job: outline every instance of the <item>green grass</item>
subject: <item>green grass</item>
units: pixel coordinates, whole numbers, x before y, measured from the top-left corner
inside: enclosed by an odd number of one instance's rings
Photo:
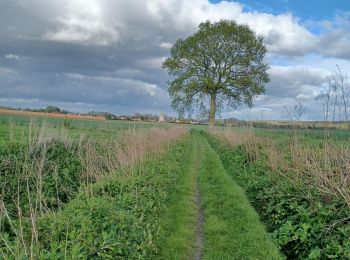
[[[77,138],[81,135],[89,136],[95,139],[103,140],[112,136],[114,138],[117,133],[124,131],[131,131],[148,128],[168,128],[172,126],[171,124],[165,124],[145,122],[119,121],[91,121],[74,119],[70,120],[67,126],[64,125],[65,120],[60,118],[38,117],[30,117],[15,115],[10,116],[4,115],[0,115],[0,145],[8,143],[12,137],[15,142],[24,143],[28,138],[29,132],[36,128],[40,131],[41,126],[59,130],[63,128],[67,131],[70,136]]]
[[[160,252],[164,252],[162,247],[167,245],[162,238],[167,237],[163,234],[169,231],[169,226],[164,221],[164,216],[169,215],[168,210],[174,208],[174,192],[181,190],[181,186],[185,185],[183,177],[188,165],[185,163],[191,155],[191,141],[189,137],[171,144],[168,153],[149,159],[141,167],[125,169],[124,174],[118,173],[96,183],[86,189],[82,189],[80,193],[59,211],[43,215],[36,220],[38,242],[33,244],[32,253],[36,259],[122,259],[148,259],[158,257]],[[30,227],[30,219],[21,219],[24,227],[24,237],[26,248],[20,238],[14,236],[12,231],[2,233],[0,244],[0,254],[5,258],[27,258],[31,248],[31,240],[33,233]],[[15,220],[12,224],[18,228],[20,223]],[[183,220],[183,215],[178,217]]]
[[[67,122],[71,127],[76,128],[102,128],[111,129],[109,128],[116,129],[126,129],[134,127],[144,127],[151,126],[152,123],[133,121],[106,120],[106,121],[85,120],[77,119],[53,118],[49,116],[37,116],[15,115],[10,115],[0,114],[0,123],[6,123],[11,122],[22,125],[28,125],[31,121],[35,124],[41,124],[43,121],[52,126],[59,126]]]
[[[36,116],[14,115],[10,115],[0,114],[0,126],[4,124],[13,123],[17,125],[28,126],[30,122],[36,125],[40,125],[44,122],[52,127],[56,127],[61,126],[65,124],[69,126],[69,128],[76,129],[94,130],[115,131],[122,130],[143,128],[164,127],[171,127],[175,125],[191,127],[191,125],[178,124],[172,123],[165,123],[151,122],[137,121],[115,120],[96,121],[92,120],[72,119],[57,118],[53,118],[48,116]],[[193,126],[196,127],[201,127],[199,126]]]
[[[194,201],[197,185],[197,165],[198,151],[193,141],[191,141],[191,147],[192,151],[183,163],[187,167],[184,173],[180,178],[178,185],[170,198],[170,207],[164,219],[165,232],[163,234],[163,243],[160,258],[163,259],[190,259],[193,254],[195,246],[195,230],[197,218],[197,208]]]
[[[349,139],[350,141],[350,131],[342,129],[326,130],[317,130],[305,129],[301,130],[285,129],[265,129],[255,128],[253,131],[259,135],[268,137],[274,139],[278,144],[285,145],[286,141],[288,141],[291,136],[296,136],[304,142],[304,143],[316,146],[322,146],[324,142],[326,135],[333,142],[340,145],[344,145],[349,146],[350,144]]]
[[[133,131],[141,129],[160,128],[183,127],[191,128],[192,127],[199,128],[203,126],[195,126],[179,124],[169,123],[148,122],[136,121],[110,120],[102,121],[94,121],[74,119],[65,120],[64,118],[54,118],[39,116],[6,115],[0,114],[0,145],[9,142],[12,136],[15,141],[24,143],[28,137],[29,133],[33,128],[40,129],[43,125],[50,128],[57,129],[65,128],[70,136],[78,138],[82,135],[88,136],[93,138],[101,140],[111,137],[115,137],[116,133],[124,131]]]
[[[230,177],[226,172],[219,157],[216,153],[210,146],[205,138],[202,137],[197,140],[201,156],[200,160],[201,164],[199,179],[205,221],[204,226],[204,246],[203,259],[280,259],[282,258],[277,248],[270,238],[265,230],[264,225],[260,222],[258,214],[253,209],[243,191]]]
[[[312,184],[296,182],[292,182],[280,172],[275,172],[268,166],[266,154],[264,154],[264,147],[260,147],[262,156],[258,159],[252,160],[244,146],[233,147],[212,136],[207,135],[210,144],[219,155],[226,171],[232,179],[242,187],[256,210],[267,227],[271,235],[288,259],[350,259],[350,242],[349,238],[350,230],[348,219],[350,211],[347,205],[340,199],[323,196]],[[277,138],[287,138],[277,131]],[[315,140],[311,139],[308,144],[314,144]],[[282,149],[289,149],[286,143]]]
[[[202,200],[201,206],[204,213],[203,238],[203,250],[202,255],[203,259],[283,259],[276,246],[269,237],[257,214],[250,204],[242,189],[228,176],[224,169],[220,159],[216,153],[210,146],[205,138],[198,131],[192,130],[192,155],[183,162],[187,166],[186,170],[172,196],[169,210],[164,219],[166,228],[163,234],[166,238],[163,242],[160,259],[191,259],[195,251],[195,232],[198,210],[194,200],[198,181]]]

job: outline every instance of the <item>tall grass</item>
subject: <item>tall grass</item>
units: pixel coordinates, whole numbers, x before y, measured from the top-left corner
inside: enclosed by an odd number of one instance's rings
[[[247,153],[250,161],[258,161],[262,156],[266,158],[269,166],[275,173],[278,173],[289,179],[291,183],[299,187],[302,184],[316,189],[327,198],[331,197],[341,199],[350,207],[350,148],[345,145],[341,145],[326,137],[324,141],[315,145],[304,139],[302,135],[297,132],[292,132],[290,136],[286,137],[282,146],[278,145],[272,137],[258,135],[252,130],[243,131],[221,130],[211,130],[211,134],[233,147],[242,146]]]
[[[323,196],[326,201],[332,198],[338,198],[344,201],[350,209],[350,148],[335,144],[330,140],[325,141],[322,148],[317,149],[317,148],[306,145],[301,141],[296,138],[290,141],[289,147],[291,158],[291,163],[290,170],[294,176],[298,179],[312,187],[316,187]]]
[[[83,132],[78,135],[72,134],[70,130],[63,126],[59,127],[50,127],[47,123],[37,124],[31,121],[25,131],[15,132],[16,124],[9,123],[9,141],[0,147],[0,248],[6,248],[11,251],[15,249],[8,246],[7,241],[17,241],[17,250],[23,249],[27,258],[34,258],[33,249],[38,242],[39,232],[37,226],[37,221],[42,215],[50,213],[59,209],[77,195],[78,190],[91,192],[91,184],[101,180],[111,175],[127,173],[131,175],[134,171],[122,171],[128,167],[142,169],[143,162],[146,157],[158,155],[165,151],[172,141],[183,136],[187,131],[182,128],[174,128],[130,129],[123,131],[109,132],[102,138],[96,138]],[[23,230],[30,230],[29,233]],[[30,238],[26,237],[30,234]]]
[[[347,144],[343,144],[326,134],[323,141],[314,141],[310,134],[306,139],[302,132],[295,131],[281,138],[272,134],[267,135],[259,135],[252,131],[214,130],[210,132],[211,143],[221,155],[224,165],[232,175],[246,190],[248,195],[287,257],[291,259],[316,259],[333,258],[346,259],[350,258],[350,205],[349,201],[350,197],[350,150]]]

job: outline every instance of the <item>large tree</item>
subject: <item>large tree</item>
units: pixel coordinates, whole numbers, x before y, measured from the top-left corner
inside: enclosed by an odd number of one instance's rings
[[[260,94],[264,93],[264,84],[269,81],[269,77],[267,73],[268,65],[264,60],[266,49],[263,43],[262,37],[258,36],[246,25],[240,25],[233,21],[221,20],[222,21],[212,23],[208,21],[200,24],[197,32],[185,39],[178,39],[171,49],[171,56],[163,62],[163,68],[167,69],[172,79],[169,83],[168,91],[172,100],[172,107],[180,113],[190,111],[195,106],[205,110],[210,102],[209,118],[209,126],[215,125],[215,116],[218,109],[222,108],[225,104],[231,107],[236,108],[245,103],[249,108],[253,106],[253,97]]]

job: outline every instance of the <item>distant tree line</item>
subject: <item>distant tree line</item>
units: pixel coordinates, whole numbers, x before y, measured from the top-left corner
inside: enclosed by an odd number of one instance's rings
[[[324,117],[324,123],[329,125],[330,124],[334,125],[338,122],[346,122],[348,130],[350,127],[350,81],[348,75],[343,73],[340,67],[336,65],[337,69],[331,75],[326,78],[327,84],[323,91],[316,99],[321,107]]]
[[[77,115],[97,117],[104,117],[108,120],[123,120],[138,121],[159,122],[159,114],[155,114],[147,113],[144,114],[140,113],[136,113],[133,115],[116,115],[109,112],[91,111],[86,113],[82,113],[72,112],[64,109],[58,108],[60,107],[50,105],[45,108],[16,108],[5,106],[0,106],[0,108],[11,110],[15,110],[35,112],[48,113],[70,114]],[[193,120],[180,118],[164,115],[164,122],[189,123],[193,123]]]
[[[72,113],[66,110],[58,108],[60,107],[52,106],[51,105],[44,108],[16,108],[4,106],[0,106],[0,108],[2,108],[10,110],[16,110],[27,111],[34,112],[51,113],[59,113],[64,114],[68,114]]]

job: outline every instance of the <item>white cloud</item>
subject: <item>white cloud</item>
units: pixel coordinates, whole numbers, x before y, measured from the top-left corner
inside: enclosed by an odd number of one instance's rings
[[[46,32],[43,36],[44,39],[56,41],[67,42],[102,45],[108,45],[117,41],[119,37],[119,34],[117,30],[117,25],[105,15],[105,8],[108,8],[107,1],[87,0],[75,0],[71,1],[63,0],[62,7],[62,13],[52,19],[58,26],[58,30]],[[50,2],[56,2],[52,0]]]
[[[123,68],[115,71],[114,74],[119,77],[124,77],[131,78],[143,76],[144,74],[141,70],[130,68]]]
[[[19,60],[20,58],[21,57],[15,54],[10,54],[12,53],[8,54],[7,54],[3,56],[7,59]]]
[[[312,50],[317,40],[316,37],[305,28],[299,24],[297,19],[290,14],[284,14],[276,16],[270,14],[248,13],[243,13],[237,20],[241,22],[245,22],[259,34],[263,36],[269,51],[277,54],[296,55],[302,55]]]
[[[267,94],[273,95],[279,97],[289,97],[304,100],[306,99],[311,100],[315,98],[319,94],[321,89],[325,83],[325,79],[331,72],[327,70],[319,68],[315,68],[306,66],[272,66],[269,71],[271,82],[267,86]]]
[[[138,61],[138,64],[145,68],[160,69],[164,60],[167,58],[165,57],[155,57],[157,58],[152,58]]]
[[[225,1],[215,4],[205,0],[185,1],[187,0],[172,0],[168,1],[158,0],[149,0],[147,3],[149,13],[144,12],[144,16],[149,16],[149,19],[158,21],[158,26],[165,26],[177,33],[176,31],[182,32],[182,34],[191,33],[196,29],[199,23],[207,20],[216,21],[223,19],[228,19],[235,20],[239,23],[247,24],[260,35],[264,37],[269,51],[277,53],[281,53],[289,55],[301,55],[311,50],[316,42],[316,37],[305,28],[299,24],[297,19],[290,14],[275,15],[256,12],[244,12],[241,4],[234,2],[227,2]]]
[[[167,42],[163,42],[159,44],[159,47],[166,49],[170,49],[172,47],[172,43]]]
[[[66,19],[60,19],[60,23],[62,24],[62,28],[55,32],[48,32],[43,35],[43,38],[47,40],[57,41],[64,42],[73,42],[88,44],[104,45],[108,45],[112,43],[117,41],[119,37],[118,32],[112,28],[93,20],[85,19],[86,18],[81,19],[74,17]]]
[[[332,72],[327,69],[309,66],[300,66],[292,65],[290,66],[271,66],[269,73],[271,81],[266,87],[266,94],[258,96],[254,99],[254,107],[251,109],[244,107],[242,107],[235,111],[227,111],[223,113],[223,117],[234,117],[246,120],[251,120],[272,119],[279,120],[288,118],[284,107],[287,106],[291,107],[300,102],[311,112],[303,119],[322,119],[321,109],[315,100],[315,97],[320,94],[325,83],[325,78]]]
[[[42,16],[55,26],[55,29],[51,29],[43,33],[43,39],[55,41],[101,45],[111,45],[120,42],[133,42],[139,46],[148,42],[157,42],[157,46],[168,50],[176,38],[183,37],[195,31],[199,23],[207,20],[216,21],[223,19],[235,20],[239,23],[247,24],[258,34],[263,36],[269,52],[291,56],[299,56],[309,53],[314,52],[327,56],[344,57],[350,60],[349,15],[338,16],[332,21],[323,22],[320,26],[324,28],[322,35],[314,35],[294,16],[290,13],[275,15],[262,12],[250,11],[245,11],[239,2],[223,1],[216,3],[212,3],[207,0],[194,0],[190,1],[184,0],[136,0],[132,1],[126,0],[111,1],[107,0],[53,0],[39,1],[29,0],[28,3],[19,2],[27,8],[35,9],[37,14]]]
[[[279,120],[288,118],[284,106],[293,106],[299,102],[301,102],[311,113],[303,119],[321,119],[322,117],[321,111],[318,105],[315,101],[315,97],[320,93],[322,88],[325,83],[325,77],[329,75],[331,72],[322,68],[316,68],[308,66],[272,66],[269,72],[271,81],[266,88],[266,94],[259,96],[254,99],[254,108],[250,109],[243,107],[235,111],[231,111],[224,113],[224,117],[236,117],[241,119],[250,120],[272,119]]]

